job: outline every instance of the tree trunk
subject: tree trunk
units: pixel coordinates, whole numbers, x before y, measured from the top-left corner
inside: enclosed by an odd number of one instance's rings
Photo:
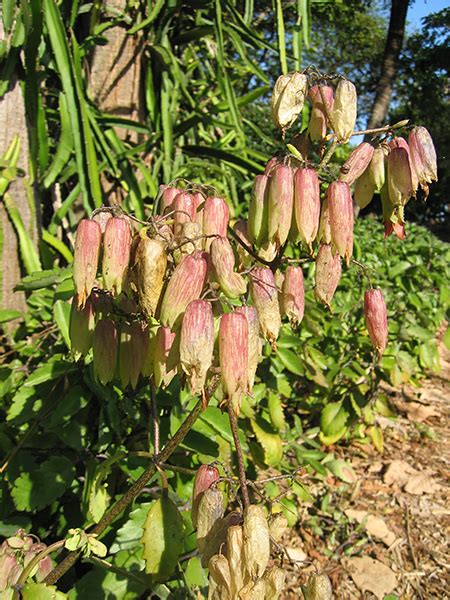
[[[404,38],[407,10],[408,10],[409,0],[392,0],[390,19],[389,26],[379,80],[376,89],[375,97],[367,127],[368,129],[379,127],[383,125],[388,112],[393,86],[395,80],[399,58]]]
[[[11,82],[10,88],[0,100],[0,156],[4,154],[14,136],[18,134],[20,138],[20,152],[17,166],[25,173],[25,177],[18,177],[10,184],[8,191],[13,199],[15,205],[18,209],[26,230],[37,247],[38,240],[38,222],[36,217],[39,213],[39,207],[35,198],[28,195],[33,194],[32,190],[28,192],[26,184],[29,162],[29,143],[24,99],[19,82],[15,76]],[[0,201],[0,308],[26,311],[26,300],[24,292],[14,292],[14,287],[22,277],[17,234],[8,216],[4,204]],[[4,38],[3,25],[0,21],[0,39]]]

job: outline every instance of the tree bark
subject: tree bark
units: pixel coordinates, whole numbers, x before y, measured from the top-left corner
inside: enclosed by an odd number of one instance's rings
[[[409,0],[392,0],[389,26],[383,58],[380,75],[376,89],[376,93],[369,120],[367,125],[367,129],[377,128],[383,125],[388,111],[394,83],[397,71],[399,57],[403,43],[405,31],[406,18],[409,2]]]
[[[25,173],[25,177],[18,177],[10,184],[8,191],[12,197],[30,237],[37,247],[38,239],[38,221],[39,207],[31,187],[28,192],[26,184],[29,164],[29,143],[24,99],[19,80],[15,76],[11,82],[10,88],[0,100],[0,156],[4,154],[14,136],[19,133],[20,141],[20,153],[17,166]],[[14,287],[22,277],[17,234],[8,216],[4,204],[0,201],[0,308],[26,311],[26,300],[24,292],[14,292]],[[4,39],[3,25],[0,20],[0,39]]]

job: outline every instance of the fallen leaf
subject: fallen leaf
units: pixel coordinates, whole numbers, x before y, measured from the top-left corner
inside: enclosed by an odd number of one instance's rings
[[[363,592],[368,591],[374,594],[378,599],[382,600],[384,596],[394,591],[397,585],[397,580],[392,570],[387,566],[381,562],[366,556],[358,557],[347,558],[342,561],[344,568],[348,571],[356,586]]]
[[[416,475],[417,471],[406,462],[401,460],[393,460],[388,466],[383,478],[385,484],[390,485],[394,485],[401,487],[407,482],[412,475]]]
[[[349,509],[344,512],[348,518],[359,523],[365,522],[365,530],[373,537],[380,540],[389,547],[395,542],[396,538],[395,534],[389,529],[383,519],[370,514],[365,511],[359,510]]]
[[[409,419],[413,421],[420,422],[425,422],[428,418],[436,416],[440,416],[440,412],[436,410],[435,407],[414,402],[405,403],[405,410]]]
[[[308,556],[302,549],[298,548],[286,547],[285,550],[290,559],[294,561],[303,562],[308,560]]]
[[[438,491],[440,487],[430,475],[425,472],[421,472],[423,473],[418,473],[410,477],[404,487],[404,491],[408,493],[413,495],[432,494]]]

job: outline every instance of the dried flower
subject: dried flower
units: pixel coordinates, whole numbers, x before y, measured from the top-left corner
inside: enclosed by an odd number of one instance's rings
[[[355,85],[347,80],[340,80],[336,89],[335,97],[332,114],[332,121],[331,126],[336,135],[338,142],[342,143],[346,143],[350,138],[355,126],[357,113],[357,95]]]
[[[99,259],[101,245],[102,235],[101,229],[98,223],[90,219],[82,219],[78,225],[77,230],[74,253],[73,273],[78,307],[82,308],[85,304],[87,298],[90,294],[95,282]]]
[[[148,318],[155,315],[162,291],[167,264],[167,260],[166,245],[161,241],[147,237],[146,233],[141,231],[140,236],[135,253],[136,277],[136,285],[140,308]]]
[[[357,205],[362,209],[366,207],[371,201],[375,192],[375,186],[372,180],[370,173],[368,169],[356,180],[354,191],[354,198]]]
[[[308,86],[308,80],[306,75],[298,72],[294,72],[286,75],[281,75],[276,81],[273,92],[271,102],[272,117],[275,123],[283,132],[292,126],[301,112],[303,108]]]
[[[258,578],[262,576],[268,564],[270,553],[270,542],[269,529],[265,512],[263,507],[259,505],[248,505],[244,511],[244,523],[243,527],[244,539],[244,546],[245,566],[252,579]]]

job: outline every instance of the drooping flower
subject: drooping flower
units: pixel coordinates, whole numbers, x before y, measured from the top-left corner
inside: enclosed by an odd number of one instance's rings
[[[346,182],[351,185],[364,173],[369,166],[374,154],[374,146],[367,142],[361,142],[352,152],[340,170],[339,180]]]
[[[364,304],[364,311],[366,324],[371,341],[380,356],[382,355],[386,347],[388,339],[388,333],[387,310],[382,290],[373,288],[365,291]]]
[[[269,242],[273,242],[280,248],[287,240],[291,226],[293,213],[294,193],[294,171],[291,167],[284,165],[279,165],[274,168],[270,177],[268,193],[268,236]]]
[[[294,179],[294,207],[296,224],[300,239],[305,243],[312,253],[312,243],[315,239],[318,233],[320,217],[320,186],[317,173],[314,169],[308,168],[303,168],[296,171]]]
[[[221,378],[224,394],[233,405],[235,412],[239,413],[242,396],[248,392],[248,323],[245,316],[235,312],[223,314],[220,320],[219,331],[219,355],[221,374]]]
[[[124,287],[127,278],[131,247],[131,231],[128,219],[121,217],[112,217],[107,223],[104,236],[104,249],[102,267],[102,271],[105,288],[110,291],[116,296],[120,294]]]
[[[288,266],[286,270],[282,286],[280,302],[282,314],[287,316],[292,326],[296,327],[303,320],[305,304],[304,289],[304,280],[302,267]]]
[[[332,115],[332,121],[331,125],[336,135],[338,142],[342,143],[346,143],[350,138],[355,126],[357,113],[357,95],[355,85],[347,80],[340,80],[336,89]]]
[[[315,294],[317,299],[329,308],[341,276],[341,259],[338,253],[333,254],[332,249],[332,245],[325,244],[320,246],[316,260],[315,281]]]
[[[116,368],[118,352],[118,337],[117,328],[115,322],[109,319],[100,319],[97,323],[94,331],[93,342],[93,362],[94,372],[98,380],[105,385],[114,379]]]
[[[347,266],[351,259],[353,251],[353,227],[354,223],[352,198],[350,188],[347,183],[340,181],[333,181],[329,186],[327,192],[331,237],[333,245],[341,256],[346,258]]]
[[[91,219],[82,219],[78,225],[77,230],[74,253],[73,273],[78,307],[82,308],[85,304],[87,298],[90,294],[95,282],[101,248],[102,234],[101,228],[97,222]]]
[[[303,109],[304,103],[308,88],[308,80],[306,75],[298,72],[294,72],[286,75],[281,75],[277,80],[274,87],[271,102],[272,117],[275,123],[283,132],[292,126]]]
[[[162,291],[167,264],[167,259],[166,246],[161,240],[148,238],[145,232],[141,232],[140,237],[137,243],[135,254],[136,276],[136,286],[140,306],[146,316],[151,317],[155,315]]]
[[[276,341],[278,337],[281,326],[281,320],[280,309],[278,299],[278,292],[273,273],[269,267],[262,267],[253,269],[250,275],[251,284],[250,289],[252,300],[257,310],[260,323],[261,331],[265,339],[269,341],[273,347],[276,347]]]

